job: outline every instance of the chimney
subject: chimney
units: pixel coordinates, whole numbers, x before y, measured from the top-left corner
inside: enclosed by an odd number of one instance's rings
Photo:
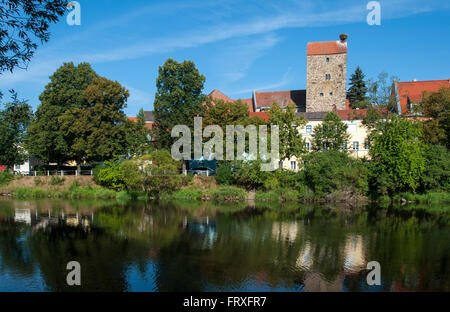
[[[340,34],[339,37],[342,43],[346,42],[348,38],[348,34]]]

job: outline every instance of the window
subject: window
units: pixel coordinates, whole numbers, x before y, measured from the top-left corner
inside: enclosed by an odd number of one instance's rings
[[[353,142],[353,149],[354,151],[358,151],[359,149],[359,143],[360,142],[357,141]]]
[[[326,74],[325,80],[326,79],[327,80],[331,80],[331,74]]]
[[[310,143],[308,142],[306,142],[306,149],[309,153],[310,149]]]
[[[370,144],[368,140],[366,140],[364,144],[364,148],[365,150],[369,150],[370,148]]]
[[[296,161],[292,161],[290,162],[291,170],[296,170],[297,168],[297,162]]]
[[[329,95],[332,96],[333,96],[333,92],[330,92]]]
[[[18,164],[15,164],[15,170],[20,170],[20,166],[22,165]]]
[[[347,151],[347,142],[343,142],[342,145],[342,149],[343,151]]]
[[[330,59],[328,56],[326,59],[327,64],[328,62],[329,64]]]
[[[324,93],[320,93],[320,96],[323,97],[324,95]]]
[[[306,133],[312,133],[312,125],[307,125],[306,128]]]
[[[349,124],[347,128],[347,132],[352,133],[358,132],[357,131],[357,125],[355,124]]]
[[[282,169],[283,167],[283,161],[279,161],[279,168]]]

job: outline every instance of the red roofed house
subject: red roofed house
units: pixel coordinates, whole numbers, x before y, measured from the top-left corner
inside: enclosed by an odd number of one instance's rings
[[[413,107],[414,109],[414,104],[422,103],[424,92],[436,92],[440,89],[446,87],[450,88],[450,79],[443,80],[416,81],[404,82],[394,82],[392,90],[396,105],[395,112],[398,114],[406,116],[414,114]]]

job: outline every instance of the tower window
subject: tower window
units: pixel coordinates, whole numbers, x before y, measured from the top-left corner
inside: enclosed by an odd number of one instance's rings
[[[331,74],[326,74],[326,78],[325,76],[326,80],[331,80]]]
[[[333,96],[333,92],[330,92],[329,95],[332,96]]]
[[[328,56],[326,59],[327,64],[328,62],[329,64],[330,59]]]
[[[323,97],[324,95],[324,93],[320,93],[320,96]]]

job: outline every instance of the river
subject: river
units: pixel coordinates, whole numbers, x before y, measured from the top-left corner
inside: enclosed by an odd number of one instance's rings
[[[388,206],[346,207],[295,204],[217,205],[209,203],[149,203],[141,202],[125,203],[105,201],[66,201],[52,200],[24,201],[0,199],[0,291],[260,291],[450,291],[450,207],[441,205],[434,207],[414,205],[395,207]],[[81,286],[68,286],[67,281],[67,262],[76,261],[81,265]],[[376,261],[380,264],[381,284],[369,286],[367,282],[367,262]]]

